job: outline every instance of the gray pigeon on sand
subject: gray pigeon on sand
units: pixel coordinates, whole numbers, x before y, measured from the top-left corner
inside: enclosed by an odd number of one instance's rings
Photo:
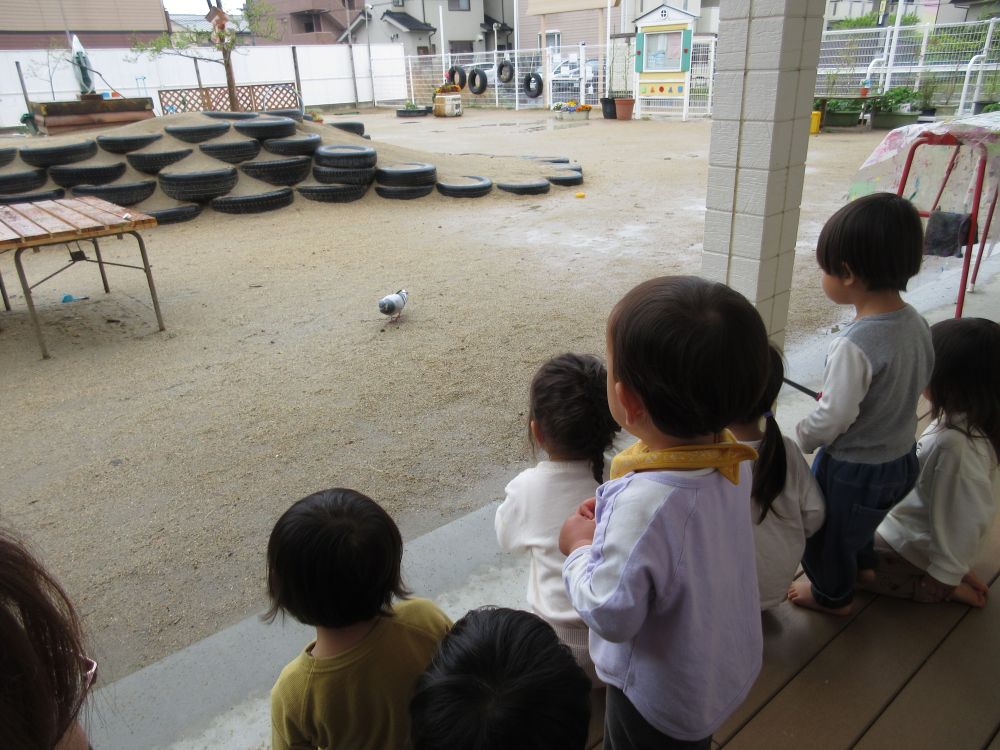
[[[406,304],[409,295],[405,289],[400,289],[396,293],[388,295],[379,300],[378,305],[380,313],[390,316],[390,322],[394,322],[398,320]]]

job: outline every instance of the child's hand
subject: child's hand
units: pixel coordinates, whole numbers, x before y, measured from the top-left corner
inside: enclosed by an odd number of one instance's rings
[[[594,520],[596,511],[596,497],[593,497],[586,500],[578,506],[577,511],[578,514],[590,520]]]
[[[559,549],[565,556],[571,553],[574,549],[591,544],[596,528],[596,523],[593,516],[593,506],[587,506],[592,501],[585,501],[567,519],[562,526],[559,537]],[[584,514],[590,512],[590,517]]]
[[[945,601],[950,598],[956,587],[940,582],[929,574],[925,574],[921,580],[919,585],[923,589],[925,594],[933,601]]]

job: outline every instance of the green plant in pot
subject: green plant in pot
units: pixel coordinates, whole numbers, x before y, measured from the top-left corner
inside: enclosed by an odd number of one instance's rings
[[[922,115],[929,116],[934,116],[936,113],[935,97],[940,87],[940,83],[936,75],[926,75],[921,79],[918,90],[919,107]]]
[[[872,129],[893,129],[915,123],[920,113],[913,111],[908,111],[907,107],[919,103],[920,99],[919,93],[908,87],[899,86],[888,89],[881,96],[871,99],[872,111]]]
[[[824,123],[825,127],[855,127],[860,119],[862,106],[860,101],[848,99],[829,99],[827,102]]]

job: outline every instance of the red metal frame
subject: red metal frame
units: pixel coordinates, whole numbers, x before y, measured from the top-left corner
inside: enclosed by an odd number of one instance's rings
[[[955,317],[960,318],[963,312],[966,289],[969,282],[969,271],[978,223],[979,210],[988,162],[988,156],[985,144],[970,145],[979,153],[979,161],[971,210],[969,234],[966,241],[960,286],[957,299]],[[924,133],[918,137],[910,147],[897,190],[897,195],[903,196],[916,151],[921,146],[948,146],[954,149],[940,187],[930,211],[918,210],[921,216],[926,217],[937,208],[942,195],[954,168],[960,150],[964,144],[950,133]],[[971,286],[974,287],[997,203],[999,185],[994,187],[993,193],[971,280]]]

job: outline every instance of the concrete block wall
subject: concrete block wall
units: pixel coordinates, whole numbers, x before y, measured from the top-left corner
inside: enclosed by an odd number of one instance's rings
[[[787,319],[814,90],[825,6],[824,0],[727,0],[721,3],[714,106],[707,197],[702,276],[725,283],[748,297],[761,313],[773,341],[782,345]]]

